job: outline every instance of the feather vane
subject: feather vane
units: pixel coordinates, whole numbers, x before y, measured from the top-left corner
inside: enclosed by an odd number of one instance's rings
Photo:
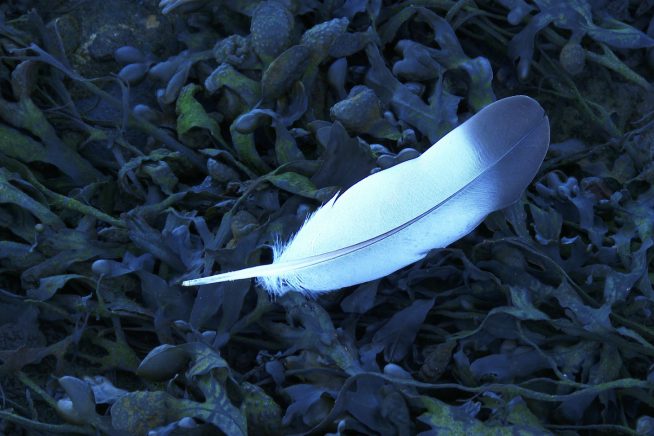
[[[296,235],[286,243],[274,245],[274,263],[183,282],[185,286],[205,284],[257,277],[259,284],[273,294],[279,295],[291,290],[314,294],[357,284],[383,277],[423,258],[431,249],[445,247],[471,232],[490,213],[508,206],[518,200],[539,169],[549,145],[549,121],[540,105],[527,96],[515,96],[500,100],[486,107],[444,137],[419,157],[366,177],[341,194],[333,198],[309,216]]]

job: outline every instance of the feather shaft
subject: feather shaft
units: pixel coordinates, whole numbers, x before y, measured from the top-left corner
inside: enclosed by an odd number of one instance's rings
[[[333,198],[308,218],[300,230],[286,245],[276,249],[273,263],[183,282],[185,286],[198,285],[257,277],[260,284],[272,293],[280,294],[290,289],[308,292],[319,292],[347,286],[382,277],[425,256],[430,249],[446,246],[468,233],[489,213],[515,202],[536,173],[549,144],[549,123],[541,107],[533,100],[523,95],[504,99],[489,106],[447,135],[420,157],[367,177],[347,190],[337,199]],[[388,211],[384,198],[384,189],[391,191],[389,198],[398,202],[395,209]],[[506,171],[518,164],[514,181],[506,177]],[[413,189],[419,192],[414,195],[403,195],[402,189]],[[431,174],[433,170],[443,172],[440,176]],[[448,161],[458,157],[460,163]]]

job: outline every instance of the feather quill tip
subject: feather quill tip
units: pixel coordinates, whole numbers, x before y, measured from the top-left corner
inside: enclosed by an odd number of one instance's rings
[[[294,262],[273,262],[272,264],[258,266],[224,273],[211,276],[183,281],[181,286],[197,286],[210,284],[221,283],[243,279],[256,278],[256,283],[272,295],[279,297],[290,290],[295,290],[304,293],[311,292],[303,286],[300,280],[294,280],[295,275],[282,273],[286,269],[293,269]],[[292,238],[287,242],[283,242],[279,236],[276,236],[271,247],[273,252],[273,259],[277,261],[285,250],[287,245],[294,239]]]

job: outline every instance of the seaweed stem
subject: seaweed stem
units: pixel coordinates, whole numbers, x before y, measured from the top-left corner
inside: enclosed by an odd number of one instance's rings
[[[96,435],[95,431],[89,428],[67,424],[52,424],[44,423],[23,417],[4,410],[0,410],[0,418],[1,418],[19,425],[41,431],[55,433],[70,434],[72,433],[79,434]]]

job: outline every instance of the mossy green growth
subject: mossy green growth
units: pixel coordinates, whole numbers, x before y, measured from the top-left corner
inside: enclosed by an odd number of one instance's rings
[[[192,83],[183,87],[176,102],[177,124],[177,130],[180,140],[191,147],[195,148],[207,145],[202,142],[191,133],[195,129],[206,129],[215,140],[220,144],[224,146],[225,142],[221,134],[219,125],[217,120],[209,115],[202,104],[195,98],[195,94],[202,89],[200,86]]]
[[[24,162],[31,162],[38,161],[47,162],[46,151],[42,144],[36,141],[28,136],[13,128],[6,125],[0,124],[0,151],[6,155]]]
[[[243,381],[240,386],[244,396],[242,407],[248,422],[248,427],[253,434],[264,435],[273,435],[280,434],[282,423],[282,411],[278,404],[269,396],[265,392],[261,387]]]
[[[421,395],[420,400],[427,411],[418,417],[419,420],[429,425],[439,433],[458,435],[466,435],[470,434],[490,436],[537,435],[541,435],[552,434],[539,426],[527,425],[499,425],[495,426],[486,424],[474,418],[474,413],[466,413],[463,406],[452,406],[433,398]]]
[[[209,75],[205,81],[204,86],[210,93],[214,93],[218,91],[223,87],[229,88],[237,94],[244,102],[246,107],[243,108],[242,112],[254,106],[260,98],[261,94],[261,86],[258,82],[249,78],[235,69],[234,67],[226,63],[224,63],[219,66]]]

